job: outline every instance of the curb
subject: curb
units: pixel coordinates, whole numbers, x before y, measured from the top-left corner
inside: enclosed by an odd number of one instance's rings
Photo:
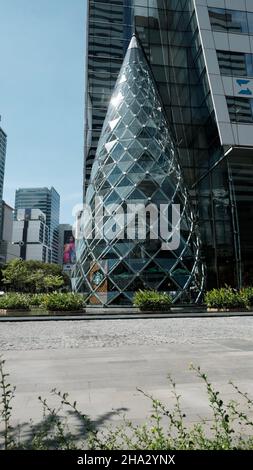
[[[183,318],[210,318],[245,317],[253,317],[253,312],[216,312],[218,313],[210,312],[199,312],[195,313],[191,312],[172,313],[150,314],[143,314],[139,313],[133,314],[132,313],[126,314],[111,313],[103,314],[87,314],[75,316],[35,316],[13,317],[0,317],[0,322],[19,322],[42,321],[74,321],[115,320],[152,319],[156,319]]]

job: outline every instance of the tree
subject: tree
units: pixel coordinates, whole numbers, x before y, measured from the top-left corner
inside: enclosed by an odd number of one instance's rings
[[[38,261],[25,261],[18,259],[9,261],[2,271],[3,278],[2,283],[10,290],[26,292],[46,292],[59,289],[64,286],[69,287],[70,285],[70,280],[62,270],[61,266],[52,264],[45,263]]]
[[[52,291],[57,290],[63,286],[64,284],[64,279],[60,276],[49,275],[44,278],[44,284],[47,291]]]
[[[22,260],[18,259],[14,259],[7,263],[6,267],[4,267],[2,271],[3,279],[2,278],[3,284],[5,284],[9,289],[20,290],[26,290],[26,284],[28,275],[28,271],[27,267]]]

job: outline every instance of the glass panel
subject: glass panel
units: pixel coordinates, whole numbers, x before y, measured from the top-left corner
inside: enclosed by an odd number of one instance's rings
[[[239,11],[233,10],[227,10],[227,28],[228,32],[243,33],[248,33],[248,25],[246,12]]]
[[[185,281],[183,276],[191,276],[191,283],[195,284],[195,269],[202,273],[202,267],[197,247],[199,243],[198,236],[194,230],[190,233],[189,228],[193,223],[193,212],[188,199],[171,134],[171,130],[166,117],[156,85],[145,57],[134,36],[124,61],[108,108],[99,142],[93,144],[93,153],[90,161],[95,157],[92,173],[92,181],[95,192],[88,189],[86,202],[94,208],[95,196],[104,196],[104,204],[118,203],[126,215],[128,203],[141,204],[144,210],[149,203],[166,205],[169,215],[172,209],[172,198],[182,206],[182,222],[183,236],[178,247],[170,251],[164,248],[164,241],[160,232],[155,230],[154,223],[159,223],[161,216],[158,206],[155,215],[156,219],[152,221],[152,214],[144,215],[145,221],[141,220],[142,232],[138,223],[140,218],[133,213],[132,218],[127,218],[121,234],[126,238],[119,240],[117,232],[110,242],[110,251],[106,241],[94,240],[86,240],[86,246],[81,262],[84,268],[83,276],[94,277],[101,283],[91,286],[90,299],[94,299],[95,293],[97,300],[106,304],[129,303],[134,295],[134,289],[139,286],[150,287],[160,290],[173,290],[178,297],[183,295]],[[181,270],[186,269],[183,265],[190,257],[196,257],[196,267],[189,273],[175,271],[172,279],[170,271],[182,259]],[[177,63],[184,67],[189,57],[177,47],[171,53]],[[153,28],[158,30],[161,11],[152,12],[152,18],[146,17],[148,24],[152,21]],[[105,228],[114,227],[113,215],[107,213],[103,221]],[[185,85],[181,91],[182,99],[187,101],[191,95]],[[98,49],[94,46],[95,53],[104,53],[102,40]],[[111,63],[102,65],[109,68],[111,74],[115,63],[111,58]],[[98,107],[98,124],[102,122],[103,111]],[[169,100],[168,90],[161,87],[161,92]],[[106,8],[101,10],[106,17],[110,8],[108,4]],[[164,15],[163,24],[168,24],[169,15]],[[97,261],[88,263],[90,271],[86,272],[88,258]],[[98,62],[93,57],[93,65],[97,68]],[[99,23],[99,8],[95,17]],[[116,49],[121,44],[115,41]],[[152,233],[158,237],[150,239]],[[183,19],[187,25],[187,15]],[[105,275],[100,279],[100,271]],[[97,111],[93,108],[94,118]],[[152,49],[152,58],[156,49]],[[168,56],[166,47],[163,51]],[[156,61],[161,60],[161,54]],[[179,91],[174,87],[174,93]],[[129,228],[130,220],[133,226]],[[181,278],[176,282],[176,276]]]
[[[253,34],[253,13],[249,12],[247,14],[248,22],[249,30],[249,34]]]
[[[230,33],[243,33],[248,34],[248,24],[246,12],[239,11],[235,10],[226,10],[217,8],[213,8],[209,7],[209,14],[211,25],[213,30],[222,31],[226,31]]]
[[[240,98],[234,97],[227,97],[227,101],[228,109],[231,121],[234,122],[243,123],[252,123],[253,121],[253,99]]]
[[[247,77],[253,76],[253,54],[243,53],[230,52],[226,51],[217,51],[218,60],[221,72],[222,75],[237,76],[249,76]]]

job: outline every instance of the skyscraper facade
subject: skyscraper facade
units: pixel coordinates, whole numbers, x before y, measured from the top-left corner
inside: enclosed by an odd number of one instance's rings
[[[175,147],[179,156],[179,161],[199,226],[202,246],[202,258],[207,268],[207,288],[230,284],[236,287],[253,283],[253,241],[250,228],[253,220],[253,20],[253,2],[248,0],[113,0],[105,2],[88,0],[87,82],[85,138],[84,189],[85,195],[89,184],[92,166],[111,95],[133,32],[135,32],[145,54],[154,78]]]
[[[58,264],[58,235],[59,225],[60,203],[60,197],[57,191],[53,188],[41,187],[43,188],[23,188],[17,189],[16,193],[15,202],[15,208],[16,214],[18,209],[40,209],[46,216],[46,224],[49,228],[50,246],[52,253],[51,262]]]
[[[0,265],[5,265],[9,261],[16,258],[20,258],[20,248],[12,243],[13,227],[13,217],[14,209],[10,206],[4,201],[2,201],[1,213],[2,221],[2,228],[0,236]]]
[[[0,233],[2,233],[2,205],[3,191],[4,179],[5,167],[6,153],[7,141],[7,137],[5,133],[1,127],[0,128]]]
[[[200,244],[190,200],[184,182],[178,157],[162,107],[161,100],[143,51],[139,42],[133,34],[109,105],[94,162],[86,198],[87,206],[92,208],[95,232],[98,221],[98,197],[100,207],[99,211],[103,219],[103,236],[94,238],[92,225],[87,232],[84,263],[80,263],[80,280],[84,282],[86,291],[90,291],[89,302],[106,305],[131,303],[136,290],[148,288],[173,293],[174,301],[183,300],[187,292],[194,289],[197,301],[203,291],[204,272],[200,257]],[[171,232],[168,228],[169,214],[172,210],[177,206],[178,224],[182,228],[172,236],[176,243],[171,243]],[[113,216],[116,208],[119,217]],[[141,223],[136,227],[136,217]]]
[[[85,125],[85,153],[84,176],[84,191],[86,191],[88,184],[100,134],[110,99],[122,62],[131,38],[133,26],[131,15],[132,9],[130,6],[133,0],[117,0],[110,2],[88,1],[87,26],[87,34],[86,77],[87,85],[86,102]]]
[[[46,224],[46,215],[39,209],[16,209],[17,218],[13,223],[13,228],[12,241],[14,246],[19,248],[19,255],[18,257],[24,260],[34,260],[41,261],[46,263],[51,262],[52,258],[51,253],[51,249],[49,233],[49,228]]]

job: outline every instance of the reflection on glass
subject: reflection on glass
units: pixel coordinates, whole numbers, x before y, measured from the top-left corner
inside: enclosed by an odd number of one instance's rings
[[[252,13],[248,13],[241,11],[209,7],[209,14],[211,25],[213,30],[220,31],[224,31],[229,33],[248,34],[253,34],[252,21]]]
[[[160,205],[165,204],[169,214],[173,203],[181,204],[182,215],[181,219],[182,231],[179,247],[173,251],[163,250],[161,234],[157,232],[157,238],[153,239],[154,226],[149,217],[144,223],[144,232],[137,238],[138,227],[135,223],[131,225],[132,234],[137,235],[130,238],[128,230],[132,220],[128,215],[124,217],[124,225],[119,221],[120,235],[114,236],[115,222],[109,212],[104,220],[105,236],[103,240],[87,239],[83,251],[80,255],[80,275],[87,281],[87,292],[90,302],[107,305],[130,303],[137,288],[151,288],[160,291],[173,292],[176,301],[192,288],[196,290],[196,301],[202,292],[204,280],[203,268],[200,258],[200,241],[195,229],[194,218],[174,146],[156,87],[149,66],[135,37],[133,37],[123,63],[107,113],[92,169],[90,182],[87,193],[86,203],[94,208],[95,196],[103,196],[105,209],[109,204],[118,203],[124,211],[127,203],[140,203],[147,207],[151,202],[157,207],[156,222],[165,219],[164,209],[160,211]],[[170,229],[168,215],[166,220]],[[108,238],[111,231],[113,238]]]
[[[235,76],[246,76],[250,77],[253,76],[253,54],[239,52],[221,51],[217,51],[217,55],[221,73],[222,75]]]
[[[252,123],[253,121],[253,99],[240,98],[236,97],[227,97],[227,103],[231,122],[244,123]]]

